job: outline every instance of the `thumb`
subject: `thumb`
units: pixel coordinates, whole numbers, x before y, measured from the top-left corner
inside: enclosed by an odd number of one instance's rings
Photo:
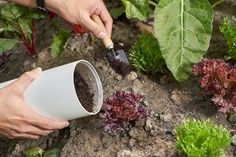
[[[16,88],[20,91],[18,92],[24,92],[26,88],[30,85],[30,83],[34,80],[42,73],[42,69],[39,67],[31,71],[27,72],[26,72],[13,83],[15,87],[18,87]]]
[[[84,19],[84,24],[83,24],[86,28],[87,29],[92,32],[95,36],[101,39],[103,39],[106,35],[106,33],[102,31],[102,28],[97,24],[88,16],[87,15]]]

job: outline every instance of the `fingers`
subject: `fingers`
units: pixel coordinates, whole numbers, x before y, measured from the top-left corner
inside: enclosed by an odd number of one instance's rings
[[[100,11],[100,16],[102,20],[104,23],[106,29],[108,33],[109,37],[111,37],[112,31],[112,29],[113,21],[111,16],[104,4],[102,1],[103,6],[102,9],[101,13]]]
[[[17,87],[17,89],[20,93],[24,92],[26,88],[30,85],[30,83],[34,80],[42,73],[42,69],[41,68],[37,68],[33,70],[25,73],[12,84],[16,87]]]
[[[43,135],[41,135],[34,134],[23,132],[21,130],[21,132],[5,130],[6,131],[2,130],[1,129],[0,134],[5,136],[11,139],[20,138],[33,139],[37,139],[41,136]],[[44,134],[43,136],[45,136]]]
[[[8,137],[11,139],[17,138],[18,139],[39,139],[40,137],[41,136],[30,134],[22,133],[20,134],[16,134],[13,136]]]
[[[102,31],[102,29],[98,26],[100,25],[98,25],[90,18],[89,14],[88,14],[84,16],[83,19],[83,26],[90,31],[96,36],[99,38],[103,39],[106,35],[106,33]]]
[[[36,127],[32,125],[26,125],[22,133],[22,131],[17,133],[20,133],[18,134],[24,133],[25,134],[29,134],[39,136],[46,136],[54,131],[55,130],[46,130]]]
[[[56,130],[64,128],[68,126],[69,124],[69,122],[67,121],[62,121],[50,119],[46,117],[40,115],[32,110],[28,113],[28,117],[30,117],[30,119],[28,119],[28,123],[30,123],[32,125],[41,129],[52,130]]]

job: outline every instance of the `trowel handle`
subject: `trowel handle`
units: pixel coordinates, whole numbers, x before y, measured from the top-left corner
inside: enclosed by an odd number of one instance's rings
[[[99,25],[103,32],[107,34],[106,35],[104,39],[103,38],[103,42],[106,48],[113,48],[114,46],[114,45],[110,37],[109,37],[104,25],[101,19],[98,15],[92,15],[92,18],[95,23]]]

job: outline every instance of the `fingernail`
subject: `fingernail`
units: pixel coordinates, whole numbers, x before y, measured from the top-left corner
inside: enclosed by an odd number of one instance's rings
[[[100,32],[98,35],[99,38],[103,39],[106,35],[104,32]]]
[[[65,122],[65,127],[69,126],[70,123],[69,122]]]

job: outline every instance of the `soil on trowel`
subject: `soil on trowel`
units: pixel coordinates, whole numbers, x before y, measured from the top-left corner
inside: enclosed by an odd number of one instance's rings
[[[74,75],[74,82],[77,95],[79,99],[79,100],[84,108],[89,112],[93,112],[93,108],[94,104],[93,102],[94,94],[90,92],[89,86],[88,85],[84,79],[79,73],[80,72],[75,72]]]

